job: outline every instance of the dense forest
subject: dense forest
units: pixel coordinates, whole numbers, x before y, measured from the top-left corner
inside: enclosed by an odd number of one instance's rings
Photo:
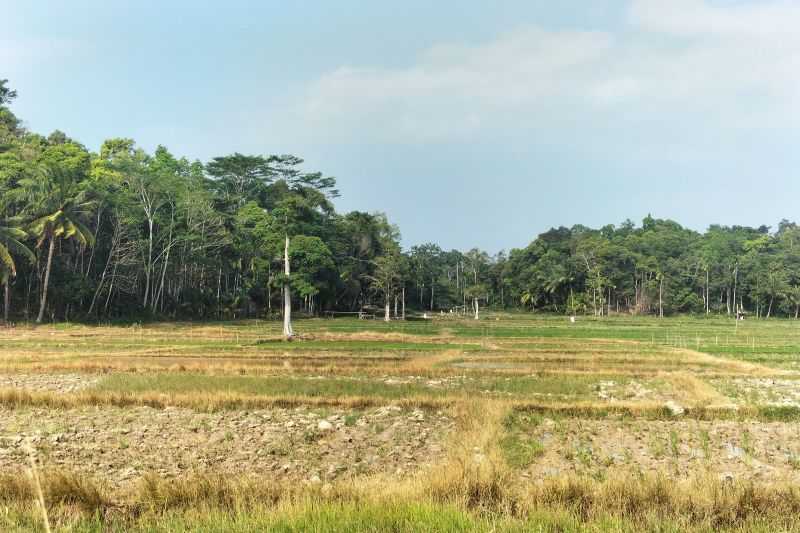
[[[369,313],[386,319],[405,316],[406,308],[429,313],[467,312],[477,317],[482,306],[576,314],[634,313],[659,315],[683,313],[797,317],[800,310],[800,227],[784,220],[774,232],[768,227],[712,226],[702,235],[671,221],[647,217],[639,227],[629,221],[596,229],[578,226],[550,229],[524,248],[492,256],[480,250],[447,251],[432,243],[401,250],[399,230],[381,214],[360,212],[336,213],[332,200],[338,196],[335,178],[303,168],[303,160],[293,155],[222,155],[205,163],[179,158],[161,145],[150,155],[129,139],[108,139],[96,154],[58,130],[45,137],[27,130],[9,108],[16,95],[5,80],[0,81],[0,281],[3,286],[3,319],[101,321],[152,318],[204,319],[283,316],[289,329],[288,310],[313,315],[335,312]]]

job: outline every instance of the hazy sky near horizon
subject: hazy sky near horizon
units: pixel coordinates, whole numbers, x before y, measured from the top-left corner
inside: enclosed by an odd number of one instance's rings
[[[598,226],[653,214],[701,230],[711,223],[776,226],[781,217],[800,221],[800,137],[800,3],[787,0],[550,0],[369,2],[364,0],[310,1],[36,1],[0,0],[4,31],[0,36],[0,73],[20,95],[12,108],[31,130],[45,133],[59,128],[94,150],[108,137],[131,137],[148,150],[164,143],[174,154],[204,161],[229,153],[293,153],[306,158],[307,168],[338,177],[342,197],[336,202],[339,210],[383,211],[400,226],[405,246],[431,241],[448,249],[478,246],[491,252],[523,246],[548,227],[577,224]]]

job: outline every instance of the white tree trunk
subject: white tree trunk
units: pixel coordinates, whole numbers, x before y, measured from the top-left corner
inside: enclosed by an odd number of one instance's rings
[[[284,288],[284,312],[283,333],[286,340],[291,340],[293,333],[291,322],[291,293],[289,284],[290,272],[289,249],[290,240],[286,234],[285,243],[284,259],[285,267],[284,271],[286,278]]]
[[[7,323],[9,319],[11,295],[10,294],[10,280],[7,279],[4,285],[4,321]]]
[[[387,293],[385,297],[385,308],[384,321],[389,323],[391,319],[390,314],[390,298],[388,290]]]
[[[162,269],[160,284],[155,294],[155,298],[151,297],[151,306],[154,313],[157,312],[157,307],[159,302],[163,296],[167,269],[168,267],[171,249],[174,243],[173,242],[174,210],[169,232],[168,243],[166,247],[165,256]],[[218,304],[218,310],[219,308],[219,302]]]
[[[51,236],[50,239],[47,263],[43,285],[42,298],[41,296],[40,307],[36,323],[41,323],[43,319],[46,306],[47,295],[53,255],[54,253],[55,237]]]
[[[148,305],[151,289],[151,279],[153,267],[153,260],[152,256],[153,252],[153,227],[154,223],[152,218],[148,216],[148,225],[149,229],[148,244],[148,254],[145,269],[145,287],[143,299],[143,308],[147,309]]]
[[[403,286],[402,293],[402,318],[404,321],[406,317],[405,306],[405,289]]]
[[[478,298],[476,297],[474,298],[473,299],[473,305],[475,313],[474,318],[475,320],[479,320],[479,305]]]

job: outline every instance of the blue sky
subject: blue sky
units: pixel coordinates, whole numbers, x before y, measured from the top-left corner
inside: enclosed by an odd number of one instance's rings
[[[551,226],[581,224],[597,226],[654,214],[701,230],[710,224],[776,225],[781,218],[798,219],[800,89],[800,3],[781,0],[743,1],[685,0],[439,1],[371,2],[354,0],[289,2],[269,1],[0,1],[4,32],[0,36],[0,75],[21,93],[13,109],[36,132],[61,129],[95,150],[106,137],[131,137],[148,150],[162,143],[176,154],[203,160],[228,153],[294,153],[307,159],[307,168],[337,176],[342,194],[338,208],[385,212],[401,229],[405,246],[432,240],[447,248],[481,247],[491,252],[522,246]]]

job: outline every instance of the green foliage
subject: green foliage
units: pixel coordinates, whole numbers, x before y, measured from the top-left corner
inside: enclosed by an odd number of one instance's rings
[[[44,261],[56,288],[46,309],[54,318],[79,317],[94,320],[159,316],[173,318],[231,318],[261,316],[280,307],[281,288],[288,285],[295,304],[304,304],[306,312],[372,310],[398,299],[415,311],[473,312],[485,307],[603,316],[618,313],[665,315],[681,313],[743,315],[749,318],[800,317],[800,227],[782,220],[777,229],[713,225],[703,234],[648,215],[638,227],[630,221],[595,229],[579,225],[549,229],[525,247],[492,256],[478,249],[448,251],[431,242],[402,250],[399,231],[384,215],[359,212],[337,213],[332,202],[339,195],[334,177],[305,169],[302,158],[289,154],[229,154],[212,158],[207,164],[175,156],[163,145],[148,153],[128,138],[108,138],[95,155],[60,130],[45,136],[26,131],[9,108],[17,93],[0,79],[0,253],[3,279],[16,277],[11,296],[36,300],[46,291],[41,273]],[[282,275],[285,238],[290,239],[290,277]],[[32,259],[29,249],[37,248],[35,265],[18,259]],[[54,241],[52,262],[47,248]]]

